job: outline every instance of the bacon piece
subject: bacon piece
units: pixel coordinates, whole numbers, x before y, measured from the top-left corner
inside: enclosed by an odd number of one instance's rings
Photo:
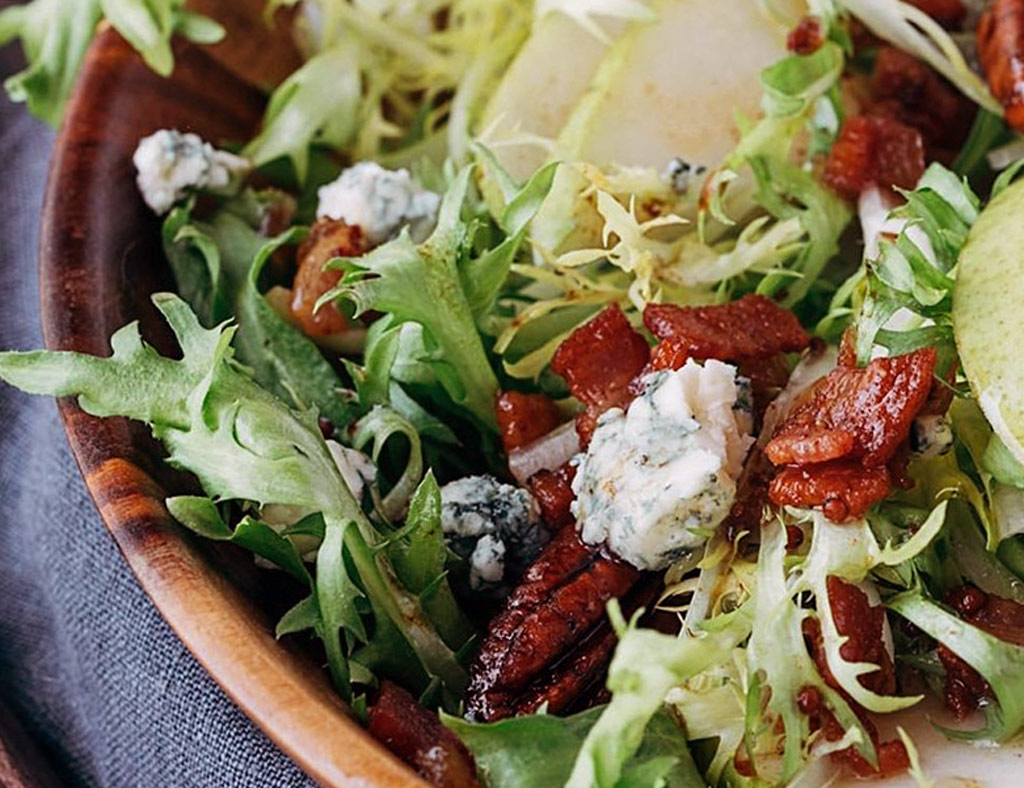
[[[625,406],[632,398],[630,382],[644,371],[650,357],[650,348],[645,338],[630,325],[625,315],[617,304],[613,304],[575,331],[560,345],[551,362],[551,369],[566,380],[572,394],[586,406],[586,412],[577,417],[577,428],[583,447],[588,444],[598,417],[611,408]]]
[[[688,357],[738,362],[747,359],[772,357],[779,353],[801,351],[809,345],[809,338],[793,314],[764,296],[749,294],[733,302],[721,305],[697,307],[684,307],[662,304],[649,304],[644,310],[644,322],[648,329],[664,343],[670,341],[676,353],[686,353]]]
[[[568,527],[561,530],[527,572],[522,583],[507,599],[502,611],[491,623],[489,632],[471,669],[466,699],[467,710],[477,720],[491,721],[513,714],[518,700],[528,693],[533,683],[547,675],[551,666],[564,654],[572,650],[583,636],[603,619],[606,602],[627,594],[641,576],[637,570],[626,563],[603,556],[593,547],[583,544],[575,528]]]
[[[769,499],[778,506],[821,507],[824,513],[831,521],[839,523],[859,518],[873,505],[885,499],[891,490],[891,480],[889,471],[885,466],[865,467],[858,462],[837,461],[819,465],[783,468],[772,481],[769,488]]]
[[[571,512],[571,505],[575,497],[571,485],[576,471],[573,465],[566,463],[554,471],[542,470],[530,477],[527,483],[528,488],[540,506],[542,517],[552,530],[557,530],[572,523],[574,519]]]
[[[335,304],[326,304],[319,310],[314,309],[318,299],[337,284],[343,274],[338,271],[324,271],[323,266],[334,257],[352,257],[361,255],[368,249],[361,229],[357,226],[350,226],[340,220],[320,219],[312,227],[308,236],[299,248],[297,255],[298,268],[294,282],[291,309],[293,317],[307,336],[321,337],[344,332],[350,325]]]
[[[948,29],[960,29],[968,10],[960,0],[904,0],[930,16],[944,27]]]
[[[951,591],[945,600],[965,621],[1006,642],[1024,646],[1024,606],[1017,602],[986,593],[971,585],[964,585]],[[963,719],[971,712],[981,707],[991,696],[991,688],[978,672],[947,647],[940,644],[938,654],[946,670],[945,703],[958,719]]]
[[[410,693],[387,680],[383,680],[375,701],[368,709],[367,727],[371,735],[419,773],[426,780],[439,788],[479,788],[474,762],[468,751],[458,738],[442,724],[435,714],[422,707]]]
[[[496,414],[504,448],[506,453],[531,443],[555,429],[564,420],[555,404],[548,396],[539,393],[531,394],[514,391],[500,392],[496,402]]]
[[[813,396],[793,408],[764,450],[775,465],[820,463],[841,458],[860,459],[865,467],[882,465],[889,461],[909,435],[913,420],[925,404],[931,390],[937,354],[933,348],[923,348],[908,354],[872,360],[865,368],[838,367],[813,387]]]
[[[855,586],[830,575],[825,583],[836,627],[840,635],[848,639],[840,649],[841,656],[849,662],[864,662],[878,665],[879,669],[859,678],[865,688],[880,694],[892,694],[896,689],[895,667],[884,643],[885,609],[881,606],[872,606],[866,594]],[[887,776],[905,771],[909,766],[909,758],[903,743],[898,740],[880,743],[877,729],[864,710],[840,686],[828,668],[819,621],[809,617],[803,624],[805,643],[825,683],[843,695],[864,726],[875,745],[879,763],[877,770],[851,746],[832,755],[833,760],[846,766],[860,777]],[[820,693],[815,687],[807,687],[798,695],[798,706],[819,724],[827,741],[839,741],[846,732],[833,714],[822,705]]]
[[[787,51],[800,55],[809,55],[818,50],[825,43],[821,21],[818,17],[805,14],[787,36]]]
[[[912,189],[925,169],[924,147],[920,132],[890,118],[860,115],[845,119],[825,165],[824,181],[843,197],[855,201],[865,188],[872,184]]]
[[[983,13],[977,29],[979,60],[993,94],[1004,105],[1006,121],[1017,131],[1024,131],[1024,0],[995,0]]]
[[[956,156],[967,136],[975,110],[970,101],[926,64],[903,51],[891,46],[879,47],[871,76],[870,87],[873,102],[866,113],[872,116],[889,118],[921,132],[927,160],[936,159],[949,163]]]

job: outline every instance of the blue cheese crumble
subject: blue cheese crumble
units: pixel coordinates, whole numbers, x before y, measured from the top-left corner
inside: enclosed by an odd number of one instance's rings
[[[319,189],[317,217],[346,221],[348,225],[359,226],[371,244],[377,245],[396,236],[403,227],[407,227],[414,242],[424,241],[434,227],[440,203],[440,196],[417,186],[406,169],[394,171],[386,169],[374,162],[361,162],[341,172],[339,178]]]
[[[152,210],[159,215],[165,214],[191,190],[222,190],[227,188],[238,178],[249,172],[252,164],[246,159],[217,149],[193,133],[183,133],[176,130],[164,129],[140,140],[132,158],[138,174],[136,181],[143,199]]]
[[[931,458],[944,455],[950,451],[954,442],[954,435],[950,422],[942,415],[925,415],[916,417],[912,424],[910,438],[910,446],[913,457],[919,459]]]
[[[702,365],[690,359],[680,370],[655,372],[645,379],[645,391],[624,411],[614,408],[600,417],[587,452],[579,456],[573,490],[577,497],[573,507],[584,543],[605,544],[611,552],[641,570],[660,570],[702,546],[710,533],[727,515],[735,498],[736,482],[753,439],[748,390],[733,366],[709,359]]]
[[[442,528],[453,551],[467,561],[469,587],[475,591],[484,590],[494,591],[517,579],[519,573],[538,555],[550,536],[541,519],[538,504],[527,490],[503,483],[489,475],[467,477],[447,484],[442,489]]]

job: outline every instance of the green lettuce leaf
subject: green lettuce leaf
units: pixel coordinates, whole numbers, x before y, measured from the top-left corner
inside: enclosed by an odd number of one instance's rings
[[[472,754],[487,788],[535,788],[539,786],[563,786],[569,777],[573,762],[587,735],[604,711],[604,707],[598,707],[564,718],[543,714],[509,719],[489,724],[478,724],[442,714],[442,720],[466,745]],[[655,713],[648,725],[636,754],[626,764],[615,788],[706,788],[706,783],[700,775],[689,752],[683,732],[668,711],[663,708]]]
[[[613,693],[611,701],[587,735],[574,764],[566,788],[615,788],[626,773],[626,766],[641,748],[648,725],[662,708],[666,692],[703,671],[728,659],[733,649],[749,635],[753,620],[753,606],[747,605],[734,612],[704,622],[701,636],[672,637],[653,630],[638,628],[635,619],[627,628],[616,603],[611,603],[609,610],[621,638],[610,667],[607,686]]]
[[[969,731],[942,729],[948,737],[962,739],[985,739],[1000,742],[1005,741],[1024,728],[1024,648],[1001,640],[967,623],[919,591],[911,591],[897,596],[888,602],[888,607],[948,648],[981,674],[990,685],[996,702],[983,708],[986,724],[977,730]]]
[[[27,68],[7,80],[5,86],[12,100],[26,102],[31,112],[53,126],[58,125],[86,51],[100,21],[105,18],[142,56],[146,63],[161,76],[170,75],[174,64],[170,43],[171,36],[176,33],[198,43],[214,43],[223,37],[225,31],[215,21],[185,11],[185,0],[34,0],[24,4],[10,6],[0,11],[0,44],[19,38],[29,64]]]
[[[162,292],[152,299],[176,334],[182,353],[180,361],[162,357],[142,341],[135,323],[121,329],[112,337],[113,357],[106,359],[75,353],[42,351],[0,354],[0,378],[33,393],[78,397],[81,407],[96,416],[125,416],[148,423],[169,452],[168,463],[195,474],[211,501],[285,505],[323,514],[324,525],[312,590],[320,613],[318,632],[323,639],[332,676],[343,697],[351,698],[349,657],[363,665],[366,652],[375,655],[372,664],[406,680],[440,683],[450,704],[463,689],[466,677],[453,649],[438,632],[417,595],[403,585],[382,546],[384,539],[350,492],[319,429],[314,411],[292,409],[257,383],[232,357],[233,327],[204,328],[180,297]],[[210,504],[192,499],[171,504],[188,524],[211,535],[245,540],[301,576],[286,547],[254,523],[244,521],[230,535]]]
[[[282,398],[301,407],[315,406],[337,428],[343,428],[355,420],[355,409],[340,396],[342,380],[314,343],[270,305],[260,290],[260,278],[276,249],[301,241],[306,231],[296,227],[270,240],[258,232],[263,207],[261,196],[246,190],[203,221],[193,217],[191,203],[172,210],[163,226],[164,248],[180,291],[205,325],[211,326],[233,317],[238,323],[234,343],[238,360],[250,368],[257,382]]]

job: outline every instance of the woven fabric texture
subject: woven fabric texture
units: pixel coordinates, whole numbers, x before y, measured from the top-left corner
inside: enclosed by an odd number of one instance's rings
[[[27,397],[0,383],[0,619],[0,694],[70,785],[103,788],[287,788],[314,785],[225,696],[172,633],[136,583],[103,526],[72,461],[53,400]],[[0,100],[0,148],[5,166],[0,191],[0,349],[40,347],[36,249],[45,174],[53,133],[3,96]],[[19,66],[15,51],[0,49],[0,77],[5,77]]]

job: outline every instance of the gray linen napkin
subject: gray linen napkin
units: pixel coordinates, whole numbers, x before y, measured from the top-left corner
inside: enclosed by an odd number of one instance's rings
[[[283,788],[314,785],[230,701],[189,654],[138,587],[101,522],[71,458],[53,400],[25,396],[0,383],[0,693],[71,785],[104,788]],[[3,96],[0,100],[0,149],[4,166],[0,186],[0,349],[40,347],[36,251],[43,184],[53,133]],[[11,47],[0,51],[0,79],[18,68],[17,53]]]

